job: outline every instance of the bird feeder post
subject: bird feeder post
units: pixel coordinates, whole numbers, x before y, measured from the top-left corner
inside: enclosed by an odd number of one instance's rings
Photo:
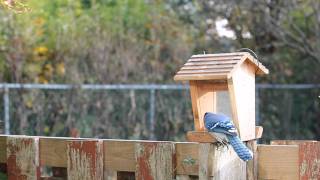
[[[177,81],[189,81],[195,131],[188,132],[187,137],[189,141],[204,142],[211,142],[215,139],[208,134],[204,127],[204,114],[207,112],[219,113],[219,108],[217,104],[218,97],[216,92],[223,91],[227,91],[229,96],[233,121],[238,131],[240,137],[242,141],[246,141],[256,139],[255,114],[255,74],[259,75],[268,74],[268,69],[264,67],[261,63],[247,52],[239,52],[235,53],[227,53],[213,54],[193,55],[177,73],[173,78]]]

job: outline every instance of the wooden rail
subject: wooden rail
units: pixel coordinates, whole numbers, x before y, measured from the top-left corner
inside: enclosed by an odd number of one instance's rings
[[[10,136],[0,135],[0,171],[4,171],[7,175],[9,180],[16,179],[49,179],[53,180],[64,179],[88,179],[97,180],[101,179],[114,180],[130,179],[157,180],[165,180],[176,179],[183,180],[198,179],[202,180],[211,178],[218,179],[320,179],[320,141],[273,141],[271,145],[257,145],[255,141],[247,142],[247,146],[254,151],[254,159],[246,163],[239,159],[231,147],[219,147],[215,144],[209,143],[156,141],[97,139],[69,138],[59,138],[27,136]],[[41,171],[45,168],[52,168],[52,177],[45,176]]]
[[[275,141],[271,141],[271,145],[260,145],[258,148],[259,179],[274,179],[303,180],[320,180],[320,141],[304,140],[277,140]]]
[[[180,142],[160,141],[146,141],[99,139],[59,138],[24,136],[8,136],[2,135],[0,138],[0,163],[6,163],[7,167],[7,172],[9,179],[18,179],[22,177],[31,177],[31,179],[40,179],[40,167],[59,167],[66,168],[68,179],[107,179],[106,177],[121,177],[125,174],[133,176],[137,179],[182,179],[186,179],[190,176],[199,176],[200,180],[211,176],[222,177],[238,177],[235,179],[246,179],[246,163],[240,160],[234,152],[231,147],[218,147],[214,144],[206,143]]]

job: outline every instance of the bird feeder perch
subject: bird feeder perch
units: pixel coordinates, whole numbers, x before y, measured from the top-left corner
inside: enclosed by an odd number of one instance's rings
[[[261,75],[268,74],[269,70],[264,66],[255,58],[250,53],[244,52],[238,52],[234,53],[207,54],[197,55],[193,55],[175,75],[173,80],[180,81],[189,81],[191,97],[195,131],[194,133],[205,132],[204,121],[203,119],[206,112],[210,112],[217,113],[217,91],[227,91],[229,96],[233,123],[237,127],[239,135],[242,141],[252,140],[256,138],[255,115],[255,75]]]

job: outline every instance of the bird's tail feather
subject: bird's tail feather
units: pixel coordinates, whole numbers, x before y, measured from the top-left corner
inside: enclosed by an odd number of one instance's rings
[[[233,136],[227,135],[229,141],[234,150],[237,154],[239,157],[241,159],[245,161],[251,160],[253,158],[253,154],[251,150],[247,148],[243,142],[242,142],[238,136]]]

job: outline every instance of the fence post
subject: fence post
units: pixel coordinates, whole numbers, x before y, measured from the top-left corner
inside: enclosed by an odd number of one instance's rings
[[[10,118],[9,114],[10,116],[9,108],[10,104],[9,99],[9,89],[5,84],[4,89],[3,99],[4,105],[3,104],[4,108],[4,122],[5,130],[5,134],[8,135],[10,134],[10,119],[8,118]]]
[[[155,89],[150,89],[150,99],[149,116],[150,132],[151,132],[150,137],[150,139],[155,140],[155,118],[154,120],[155,112]]]

